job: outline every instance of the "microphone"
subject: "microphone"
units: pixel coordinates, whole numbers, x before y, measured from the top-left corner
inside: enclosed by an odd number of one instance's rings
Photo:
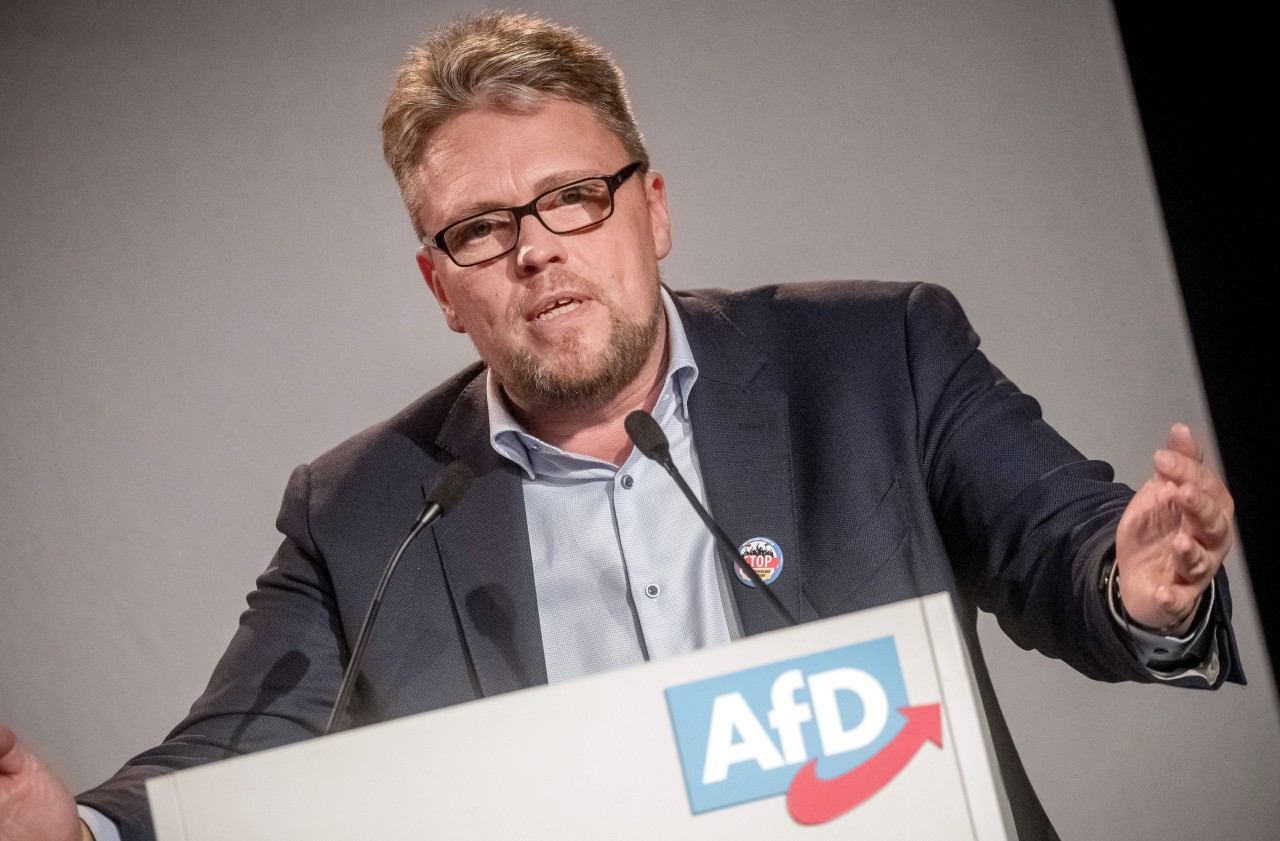
[[[347,706],[371,632],[385,592],[400,558],[415,538],[427,527],[443,516],[459,502],[466,492],[473,477],[472,471],[459,460],[447,465],[425,496],[424,505],[411,530],[389,561],[376,588],[370,605],[363,621],[338,693],[322,735],[328,735]]]
[[[737,564],[740,555],[733,543],[697,498],[677,468],[671,456],[668,439],[656,420],[645,410],[634,410],[625,418],[624,425],[630,439],[642,455],[656,462],[666,470],[715,539],[728,566],[730,576],[735,575],[735,566],[743,569],[779,615],[791,626],[799,624],[797,620],[769,587],[750,563]]]

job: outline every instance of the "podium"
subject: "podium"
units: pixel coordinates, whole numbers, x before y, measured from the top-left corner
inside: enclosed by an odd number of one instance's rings
[[[743,838],[1012,839],[1016,836],[971,669],[948,594],[939,594],[747,638],[726,646],[560,684],[532,688],[153,778],[147,785],[158,841],[277,841],[288,838],[328,841],[375,838],[464,839],[739,839]]]

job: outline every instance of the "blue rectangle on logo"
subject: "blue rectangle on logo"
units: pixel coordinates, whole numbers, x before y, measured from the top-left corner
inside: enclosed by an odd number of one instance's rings
[[[847,772],[878,752],[901,730],[906,719],[897,711],[909,703],[894,638],[887,637],[668,688],[665,693],[693,814],[785,793],[798,770],[811,759],[818,759],[817,773],[824,779]]]

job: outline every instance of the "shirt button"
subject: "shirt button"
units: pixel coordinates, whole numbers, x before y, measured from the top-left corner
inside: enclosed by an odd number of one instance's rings
[[[621,480],[621,484],[623,488],[628,490],[632,488],[634,484],[634,478],[629,474],[625,474]]]
[[[659,585],[651,583],[645,589],[645,594],[651,598],[656,598],[660,592]]]

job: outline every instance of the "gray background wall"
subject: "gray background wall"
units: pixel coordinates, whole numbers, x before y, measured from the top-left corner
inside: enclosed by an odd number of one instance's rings
[[[465,339],[447,332],[412,262],[414,240],[379,154],[377,123],[395,64],[417,34],[479,4],[390,2],[6,2],[0,14],[0,716],[80,789],[158,739],[185,711],[232,633],[244,596],[276,545],[272,521],[288,470],[406,403],[474,356]],[[581,27],[611,51],[626,70],[639,120],[670,190],[676,244],[663,272],[676,288],[854,276],[942,282],[958,293],[996,363],[1042,401],[1048,419],[1087,454],[1111,460],[1123,480],[1140,484],[1171,420],[1183,419],[1210,435],[1110,7],[1101,0],[1030,3],[1007,0],[737,3],[546,0],[529,9]],[[1004,707],[1045,805],[1065,838],[1261,838],[1280,821],[1280,725],[1242,561],[1231,557],[1241,652],[1253,683],[1211,694],[1096,684],[1006,641],[992,621],[982,629]]]

